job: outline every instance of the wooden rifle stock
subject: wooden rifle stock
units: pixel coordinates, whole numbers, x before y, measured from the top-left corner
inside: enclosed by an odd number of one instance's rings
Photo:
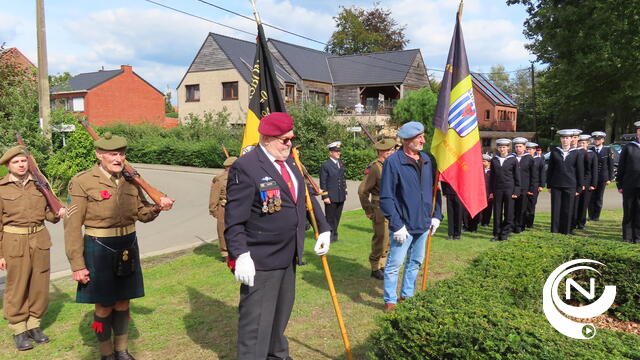
[[[359,121],[356,123],[358,123],[363,130],[363,131],[372,143],[373,144],[375,144],[377,142],[373,136],[369,132],[363,124]]]
[[[42,193],[46,200],[50,208],[54,214],[58,214],[59,210],[64,207],[61,202],[56,196],[53,192],[49,183],[45,176],[41,172],[35,160],[31,154],[26,154],[30,174],[31,174],[35,181],[36,188]],[[27,147],[23,139],[19,133],[15,134],[18,144]]]
[[[144,180],[136,170],[126,161],[125,161],[122,173],[126,180],[132,182],[141,187],[154,202],[159,205],[161,197],[166,197],[166,195],[154,187]],[[86,120],[79,121],[89,134],[94,140],[98,140],[100,137],[96,132],[89,124]]]

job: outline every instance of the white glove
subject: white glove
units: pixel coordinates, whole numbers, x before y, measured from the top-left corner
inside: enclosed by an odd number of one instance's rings
[[[404,243],[409,236],[409,234],[406,228],[407,227],[403,225],[403,227],[397,231],[394,232],[393,235],[394,240],[400,243],[400,244]]]
[[[314,248],[315,253],[319,256],[325,255],[329,250],[330,244],[330,237],[331,231],[327,231],[320,234],[319,235],[315,245]]]
[[[242,254],[236,259],[235,268],[235,272],[234,272],[236,280],[241,283],[250,286],[250,287],[254,285],[254,278],[256,273],[254,263],[250,255],[250,251]]]
[[[435,234],[436,231],[440,224],[440,220],[437,218],[432,218],[431,221],[431,233],[432,235]]]

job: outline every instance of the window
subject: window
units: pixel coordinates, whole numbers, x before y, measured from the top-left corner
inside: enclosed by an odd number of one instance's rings
[[[329,104],[329,95],[328,93],[313,91],[309,91],[309,97],[310,101],[313,101],[318,102],[325,105]]]
[[[491,116],[490,118],[490,110],[486,110],[485,113],[485,118],[486,120],[490,120]]]
[[[187,85],[185,86],[186,92],[186,101],[189,102],[196,102],[200,100],[200,95],[199,84],[196,84],[192,85]]]
[[[237,81],[235,82],[224,82],[222,83],[223,91],[223,96],[222,100],[237,100],[238,98],[238,83]]]
[[[290,102],[294,102],[295,100],[295,85],[291,84],[286,84],[285,87],[285,102],[289,103]]]
[[[491,138],[482,138],[482,147],[487,148],[491,148]]]
[[[72,111],[75,112],[83,112],[84,110],[84,98],[80,97],[78,97],[72,99],[72,107],[73,107]]]

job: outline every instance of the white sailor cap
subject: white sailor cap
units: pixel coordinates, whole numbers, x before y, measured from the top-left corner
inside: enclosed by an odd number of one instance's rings
[[[340,141],[336,141],[329,144],[328,147],[330,151],[341,151],[341,145],[342,145]]]
[[[513,144],[525,144],[529,141],[526,138],[522,137],[517,137],[512,140]]]
[[[640,128],[640,121],[636,121],[635,123],[634,121],[634,125],[636,128]]]
[[[572,132],[572,136],[578,136],[582,134],[583,132],[582,130],[578,129],[570,129],[573,133]]]
[[[491,161],[492,157],[490,154],[483,154],[482,157],[482,159],[487,161]]]
[[[537,143],[533,142],[527,142],[525,146],[527,147],[525,148],[537,148],[539,145]]]
[[[558,130],[557,133],[560,137],[569,137],[573,136],[574,132],[574,129],[560,129],[562,130]]]
[[[580,135],[579,137],[579,141],[589,141],[591,138],[591,136],[587,134],[583,134],[585,135]]]
[[[606,133],[602,131],[594,131],[596,132],[592,132],[591,135],[593,137],[606,137]]]
[[[509,146],[511,143],[511,139],[501,138],[496,140],[496,145],[499,146]]]

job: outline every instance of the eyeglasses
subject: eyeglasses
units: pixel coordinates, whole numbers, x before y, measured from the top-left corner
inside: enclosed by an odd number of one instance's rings
[[[292,136],[288,137],[274,137],[277,139],[284,145],[285,145],[290,142],[294,142],[292,141],[296,139],[296,137],[295,136]]]

